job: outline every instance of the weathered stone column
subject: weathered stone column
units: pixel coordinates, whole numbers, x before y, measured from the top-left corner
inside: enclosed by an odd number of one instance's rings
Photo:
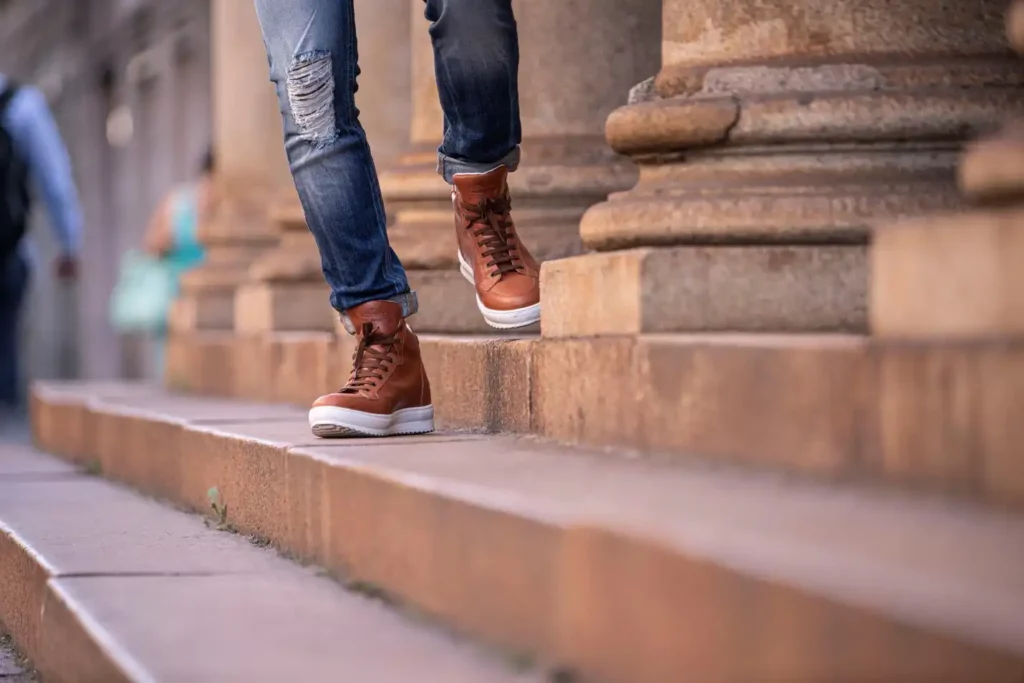
[[[866,330],[867,323],[866,241],[870,224],[956,206],[954,171],[961,143],[1024,106],[1023,74],[1008,52],[1002,26],[1003,0],[981,0],[953,5],[922,0],[894,4],[879,0],[768,0],[754,4],[741,0],[665,0],[663,65],[655,81],[636,91],[638,102],[613,112],[607,122],[609,144],[640,163],[640,179],[635,188],[591,209],[580,224],[584,245],[600,251],[641,248],[565,261],[545,269],[544,331],[551,336],[709,330],[789,331]],[[602,306],[583,305],[597,298]]]
[[[256,256],[276,240],[267,215],[268,199],[289,191],[291,180],[281,141],[280,113],[272,85],[268,81],[266,55],[253,3],[234,0],[215,0],[212,4],[212,62],[214,145],[216,154],[215,203],[212,219],[200,226],[200,236],[208,250],[207,263],[183,277],[181,296],[172,315],[172,328],[177,332],[200,330],[231,330],[234,324],[234,300],[236,288],[245,281],[247,270]]]
[[[520,92],[524,137],[522,166],[510,179],[516,221],[525,239],[540,259],[560,258],[580,252],[578,224],[585,210],[614,191],[626,189],[635,181],[635,167],[609,150],[601,135],[608,112],[625,102],[629,86],[657,70],[661,11],[659,0],[589,0],[573,3],[515,0],[514,5],[520,34]],[[396,218],[390,232],[392,243],[409,271],[411,283],[421,296],[417,330],[429,332],[490,332],[476,310],[473,289],[462,280],[457,268],[450,189],[436,174],[436,149],[442,136],[442,118],[435,81],[432,49],[423,15],[423,0],[411,0],[413,19],[413,118],[410,131],[411,149],[393,168],[382,174],[382,185],[389,210]]]
[[[247,334],[305,330],[333,331],[336,317],[328,303],[329,292],[324,282],[319,255],[304,218],[296,195],[290,193],[288,197],[275,203],[270,210],[270,221],[279,232],[279,242],[254,263],[248,272],[248,283],[238,291],[235,322],[236,331]],[[410,87],[409,26],[406,0],[355,0],[361,74],[356,99],[362,121],[377,167],[389,165],[406,145],[410,113]]]

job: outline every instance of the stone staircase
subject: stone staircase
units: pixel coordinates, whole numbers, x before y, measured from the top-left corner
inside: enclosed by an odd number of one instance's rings
[[[5,442],[0,450],[0,619],[47,682],[118,683],[225,681],[251,682],[360,680],[399,683],[415,680],[436,683],[525,683],[542,679],[529,665],[480,648],[382,602],[365,588],[349,585],[349,590],[319,573],[278,556],[259,541],[204,526],[199,519],[148,500],[40,453]],[[11,670],[0,670],[0,679],[6,680]]]
[[[219,323],[176,325],[168,351],[167,391],[124,384],[42,385],[34,390],[33,431],[39,448],[186,509],[209,513],[211,487],[229,511],[224,522],[480,642],[535,661],[552,679],[642,683],[792,681],[1019,682],[1024,674],[1024,222],[1024,157],[1020,125],[997,125],[1024,110],[1024,78],[1001,33],[1002,1],[980,0],[969,14],[920,5],[911,26],[882,6],[802,1],[801,25],[775,46],[769,27],[796,21],[770,2],[758,10],[779,20],[755,20],[739,0],[697,4],[664,0],[662,70],[606,121],[608,144],[637,163],[639,179],[631,190],[622,158],[611,160],[573,126],[526,142],[538,161],[516,175],[530,229],[551,259],[543,268],[544,315],[540,330],[523,337],[483,335],[468,289],[444,255],[446,190],[429,175],[430,72],[415,70],[411,149],[382,175],[397,247],[424,304],[414,320],[433,385],[439,435],[388,440],[316,441],[304,423],[307,404],[340,384],[354,347],[316,300],[315,265],[293,201],[271,211],[280,239],[247,273],[233,265],[231,287],[218,279]],[[1009,21],[1010,44],[1024,50],[1024,5],[1018,3]],[[522,2],[522,30],[546,24],[545,5]],[[738,39],[713,31],[690,36],[685,28],[734,21]],[[535,85],[549,96],[578,73],[559,61],[560,81]],[[581,73],[598,83],[608,54],[599,51]],[[583,118],[585,92],[573,90],[561,105]],[[612,23],[640,11],[637,0],[617,6]],[[198,290],[187,290],[182,307],[200,310]],[[413,42],[413,66],[423,63],[422,44]],[[563,228],[581,216],[578,239]],[[733,8],[703,20],[707,6]],[[693,65],[692,46],[712,63]]]
[[[472,638],[540,663],[557,680],[632,681],[1017,681],[1024,670],[1024,520],[981,506],[887,488],[815,480],[698,462],[655,463],[621,454],[573,449],[533,439],[445,431],[434,436],[326,442],[310,437],[303,411],[287,406],[180,396],[144,386],[39,385],[34,393],[33,431],[40,447],[81,466],[269,542],[291,557],[315,564]],[[210,488],[228,511],[221,517],[211,512]]]

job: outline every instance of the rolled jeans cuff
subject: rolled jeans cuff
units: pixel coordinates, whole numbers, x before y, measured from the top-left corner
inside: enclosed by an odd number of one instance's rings
[[[520,147],[517,146],[503,158],[494,163],[478,163],[455,159],[439,152],[438,156],[437,171],[449,185],[453,184],[454,175],[469,173],[485,173],[504,165],[510,173],[516,170],[520,162]]]
[[[386,301],[399,304],[402,309],[402,317],[407,318],[418,312],[418,298],[416,292],[412,291],[387,299]],[[354,335],[358,333],[355,327],[347,313],[341,313],[340,318],[344,327],[349,334]]]

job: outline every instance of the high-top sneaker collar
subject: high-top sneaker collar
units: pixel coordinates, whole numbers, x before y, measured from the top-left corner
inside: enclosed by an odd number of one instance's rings
[[[402,326],[404,320],[402,306],[397,303],[385,300],[368,302],[348,310],[345,314],[355,329],[357,335],[362,335],[362,331],[365,324],[369,323],[375,331],[383,335],[390,335],[396,333]]]
[[[486,200],[492,200],[506,197],[506,186],[508,172],[506,166],[499,166],[485,173],[471,174],[458,174],[453,177],[453,183],[460,199],[467,204],[478,204]]]

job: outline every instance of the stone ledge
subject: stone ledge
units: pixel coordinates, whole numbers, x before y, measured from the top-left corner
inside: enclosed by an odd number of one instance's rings
[[[139,465],[124,468],[120,455],[99,454],[104,473],[149,490],[155,480],[179,481],[178,489],[159,493],[198,510],[206,510],[205,489],[217,484],[241,530],[268,533],[273,542],[303,557],[345,570],[463,631],[516,650],[527,651],[594,679],[668,683],[696,673],[699,680],[824,680],[846,677],[919,681],[1001,680],[1019,673],[1024,650],[1019,629],[1024,600],[1014,569],[1021,564],[1018,521],[970,508],[859,488],[812,485],[749,473],[696,467],[661,468],[507,439],[445,435],[391,440],[313,441],[302,418],[195,424],[195,410],[169,397],[166,410],[155,405],[147,418],[169,425],[162,449],[130,455]],[[94,398],[89,409],[110,418],[103,430],[121,434],[138,415]],[[73,398],[42,389],[35,408],[55,414],[36,423],[58,425]],[[821,633],[840,634],[847,647],[838,650],[822,644]],[[220,417],[253,409],[251,404],[224,404]],[[145,475],[142,471],[178,470],[179,477]],[[54,435],[36,432],[44,447]],[[741,673],[736,673],[738,650],[743,650]],[[750,629],[760,634],[752,650]]]
[[[578,337],[684,331],[783,332],[863,332],[867,329],[868,248],[860,246],[785,246],[717,247],[644,249],[587,255],[544,264],[542,272],[543,310],[542,326],[544,337]]]
[[[1019,392],[1024,383],[1024,343],[900,344],[843,336],[695,335],[653,335],[585,340],[543,340],[532,359],[532,425],[535,433],[569,443],[628,448],[674,460],[697,458],[791,471],[827,479],[865,479],[965,496],[1016,506],[1024,505],[1024,470],[1019,456],[1024,437],[1024,405]]]
[[[317,397],[340,388],[347,379],[355,346],[354,338],[344,333],[338,336],[319,332],[297,333],[255,336],[191,335],[187,337],[172,337],[169,344],[168,388],[198,395],[287,403],[307,408]],[[527,432],[530,428],[530,364],[536,338],[517,339],[510,337],[460,337],[430,334],[421,336],[421,348],[430,376],[438,426],[449,428],[504,432]],[[209,372],[227,357],[232,358],[232,367],[219,372]]]
[[[568,443],[634,449],[651,458],[683,461],[693,458],[795,472],[820,478],[874,480],[1018,506],[1024,505],[1024,471],[1020,470],[1019,444],[1024,442],[1024,401],[1013,393],[1024,384],[1024,344],[1017,342],[965,343],[903,343],[840,335],[668,334],[577,339],[514,339],[423,335],[421,344],[431,381],[437,424],[443,428],[490,432],[533,433]],[[244,398],[292,403],[304,411],[312,397],[335,389],[344,382],[353,348],[351,336],[281,335],[263,351],[276,354],[266,381],[256,381],[263,394],[244,394]],[[199,362],[196,368],[209,367],[224,351],[216,340],[210,350],[214,360]]]
[[[851,473],[860,459],[865,416],[873,394],[866,341],[859,337],[778,335],[661,335],[591,339],[543,340],[533,361],[533,427],[537,434],[567,442],[635,449],[679,461],[694,457],[794,471],[829,478]]]

